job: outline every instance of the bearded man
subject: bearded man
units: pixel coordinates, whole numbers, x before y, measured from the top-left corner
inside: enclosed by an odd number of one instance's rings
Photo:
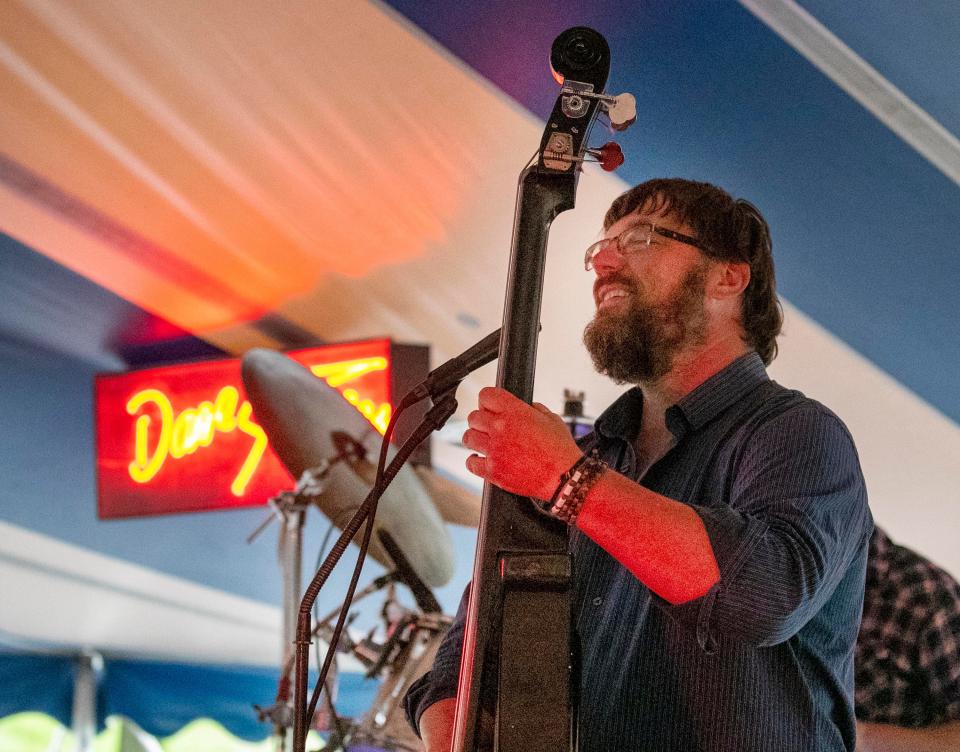
[[[530,496],[570,526],[574,573],[574,620],[580,643],[578,739],[583,752],[642,750],[653,752],[797,752],[854,750],[853,655],[862,605],[867,549],[872,523],[856,451],[845,425],[823,405],[770,381],[764,368],[774,358],[781,321],[768,227],[756,208],[708,184],[673,179],[645,182],[617,198],[606,215],[604,238],[586,250],[585,267],[594,273],[595,316],[583,337],[598,372],[633,386],[599,417],[593,434],[575,444],[561,418],[541,405],[528,405],[501,389],[483,389],[465,435],[469,471],[515,494]],[[449,750],[465,610],[463,606],[430,671],[408,693],[407,710],[430,752]]]

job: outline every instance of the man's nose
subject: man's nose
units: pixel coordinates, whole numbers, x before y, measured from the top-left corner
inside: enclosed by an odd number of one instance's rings
[[[615,238],[603,243],[593,256],[592,261],[592,265],[597,276],[601,276],[612,271],[620,270],[624,263],[624,256],[620,253],[618,245]]]

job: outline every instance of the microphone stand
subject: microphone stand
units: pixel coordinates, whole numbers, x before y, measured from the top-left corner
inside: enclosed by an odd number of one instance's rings
[[[371,490],[362,504],[346,526],[306,590],[301,601],[296,630],[295,649],[294,738],[293,752],[305,752],[307,730],[315,708],[315,701],[307,708],[307,689],[312,607],[320,591],[365,519],[367,524],[364,534],[364,550],[371,534],[377,506],[380,498],[413,451],[433,432],[441,428],[457,409],[455,391],[458,384],[453,384],[445,391],[433,397],[433,405],[384,471],[381,479]],[[335,649],[331,645],[320,674],[321,681],[326,674]],[[395,420],[401,411],[417,400],[405,398],[398,407]],[[335,635],[341,631],[347,608],[342,608]],[[352,582],[347,600],[351,597],[356,582]]]

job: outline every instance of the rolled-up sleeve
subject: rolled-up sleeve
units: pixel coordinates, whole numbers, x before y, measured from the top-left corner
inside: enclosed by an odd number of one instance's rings
[[[732,636],[759,647],[783,643],[799,631],[824,605],[866,547],[872,526],[859,460],[849,432],[837,417],[817,403],[809,402],[790,409],[756,428],[734,461],[728,505],[694,506],[703,521],[720,571],[720,580],[705,596],[677,606],[655,599],[673,618],[696,629],[698,641],[705,650],[712,650],[717,633]]]

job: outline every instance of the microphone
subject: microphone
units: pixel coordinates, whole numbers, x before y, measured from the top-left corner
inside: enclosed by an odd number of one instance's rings
[[[470,373],[495,359],[498,354],[501,336],[501,329],[497,329],[462,353],[434,369],[427,376],[410,394],[412,403],[430,396],[435,396],[455,387]]]

